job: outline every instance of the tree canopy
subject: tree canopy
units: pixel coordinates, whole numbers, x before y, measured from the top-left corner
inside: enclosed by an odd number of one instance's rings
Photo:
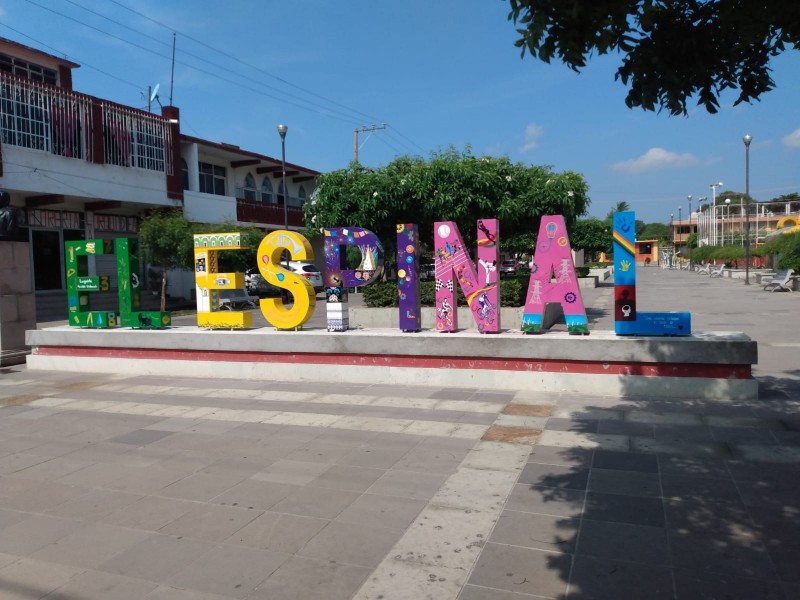
[[[589,205],[588,184],[580,174],[573,172],[554,173],[548,166],[531,166],[511,162],[508,158],[476,157],[468,150],[461,152],[452,149],[433,154],[428,161],[417,157],[401,157],[378,169],[366,169],[355,163],[344,169],[323,174],[319,177],[317,190],[305,209],[306,223],[317,232],[323,227],[356,226],[370,229],[382,240],[390,265],[393,257],[397,223],[420,223],[422,243],[432,246],[434,221],[455,221],[467,245],[472,248],[478,219],[496,218],[500,220],[501,247],[505,251],[532,251],[532,245],[519,249],[518,239],[532,240],[530,234],[537,231],[541,215],[562,214],[569,228]]]
[[[787,49],[800,49],[800,3],[783,0],[644,0],[636,2],[620,2],[616,0],[596,0],[589,2],[578,0],[510,0],[509,20],[514,22],[521,37],[516,42],[524,58],[525,53],[548,63],[555,57],[577,72],[584,68],[592,54],[620,53],[623,60],[614,77],[628,87],[626,106],[649,110],[666,110],[673,115],[686,114],[688,100],[696,95],[698,104],[711,113],[717,113],[720,94],[726,90],[739,90],[735,105],[756,100],[775,86],[770,74],[770,60]]]

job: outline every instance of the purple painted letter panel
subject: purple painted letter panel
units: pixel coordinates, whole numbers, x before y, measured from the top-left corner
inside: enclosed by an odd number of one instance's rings
[[[479,331],[483,333],[500,331],[499,291],[497,266],[499,250],[499,227],[496,219],[478,220],[477,240],[478,248],[478,269],[469,256],[455,222],[438,222],[434,223],[436,296],[436,330],[447,332],[456,331],[458,327],[456,305],[455,281],[461,287]]]
[[[346,331],[349,327],[347,296],[347,289],[369,284],[379,277],[382,271],[384,254],[381,243],[373,232],[357,227],[324,229],[324,242],[325,266],[324,281],[326,289],[328,324],[328,331]],[[347,269],[346,258],[346,249],[348,245],[357,246],[361,254],[361,261],[357,269]]]
[[[419,280],[419,233],[417,224],[397,224],[397,272],[399,315],[399,328],[403,331],[419,331],[421,327],[420,321],[421,317]]]

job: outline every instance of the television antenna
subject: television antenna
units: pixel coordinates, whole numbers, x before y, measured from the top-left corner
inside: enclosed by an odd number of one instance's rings
[[[151,107],[152,109],[152,104],[155,100],[159,106],[162,106],[159,98],[158,93],[160,86],[161,85],[157,83],[154,87],[148,87],[148,112],[152,112]]]

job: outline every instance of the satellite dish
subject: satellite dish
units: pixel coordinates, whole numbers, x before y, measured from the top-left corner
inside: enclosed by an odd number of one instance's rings
[[[158,98],[158,93],[160,85],[161,84],[156,84],[152,89],[149,100],[151,103]]]

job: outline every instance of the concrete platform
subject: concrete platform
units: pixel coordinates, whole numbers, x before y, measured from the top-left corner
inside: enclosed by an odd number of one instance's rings
[[[512,391],[592,393],[636,398],[659,397],[743,400],[758,398],[758,386],[752,375],[752,365],[757,362],[757,344],[741,332],[706,332],[683,338],[615,336],[611,331],[594,331],[588,336],[572,336],[563,331],[531,336],[512,329],[497,335],[482,335],[471,329],[448,335],[431,330],[408,334],[389,329],[365,329],[336,333],[315,329],[286,332],[265,328],[242,331],[208,331],[189,326],[160,331],[129,330],[83,330],[65,326],[27,332],[26,342],[33,348],[27,365],[30,370],[119,373],[128,375],[209,377],[260,380],[324,381],[355,384],[378,382],[393,385],[410,383],[456,388],[476,387]]]

